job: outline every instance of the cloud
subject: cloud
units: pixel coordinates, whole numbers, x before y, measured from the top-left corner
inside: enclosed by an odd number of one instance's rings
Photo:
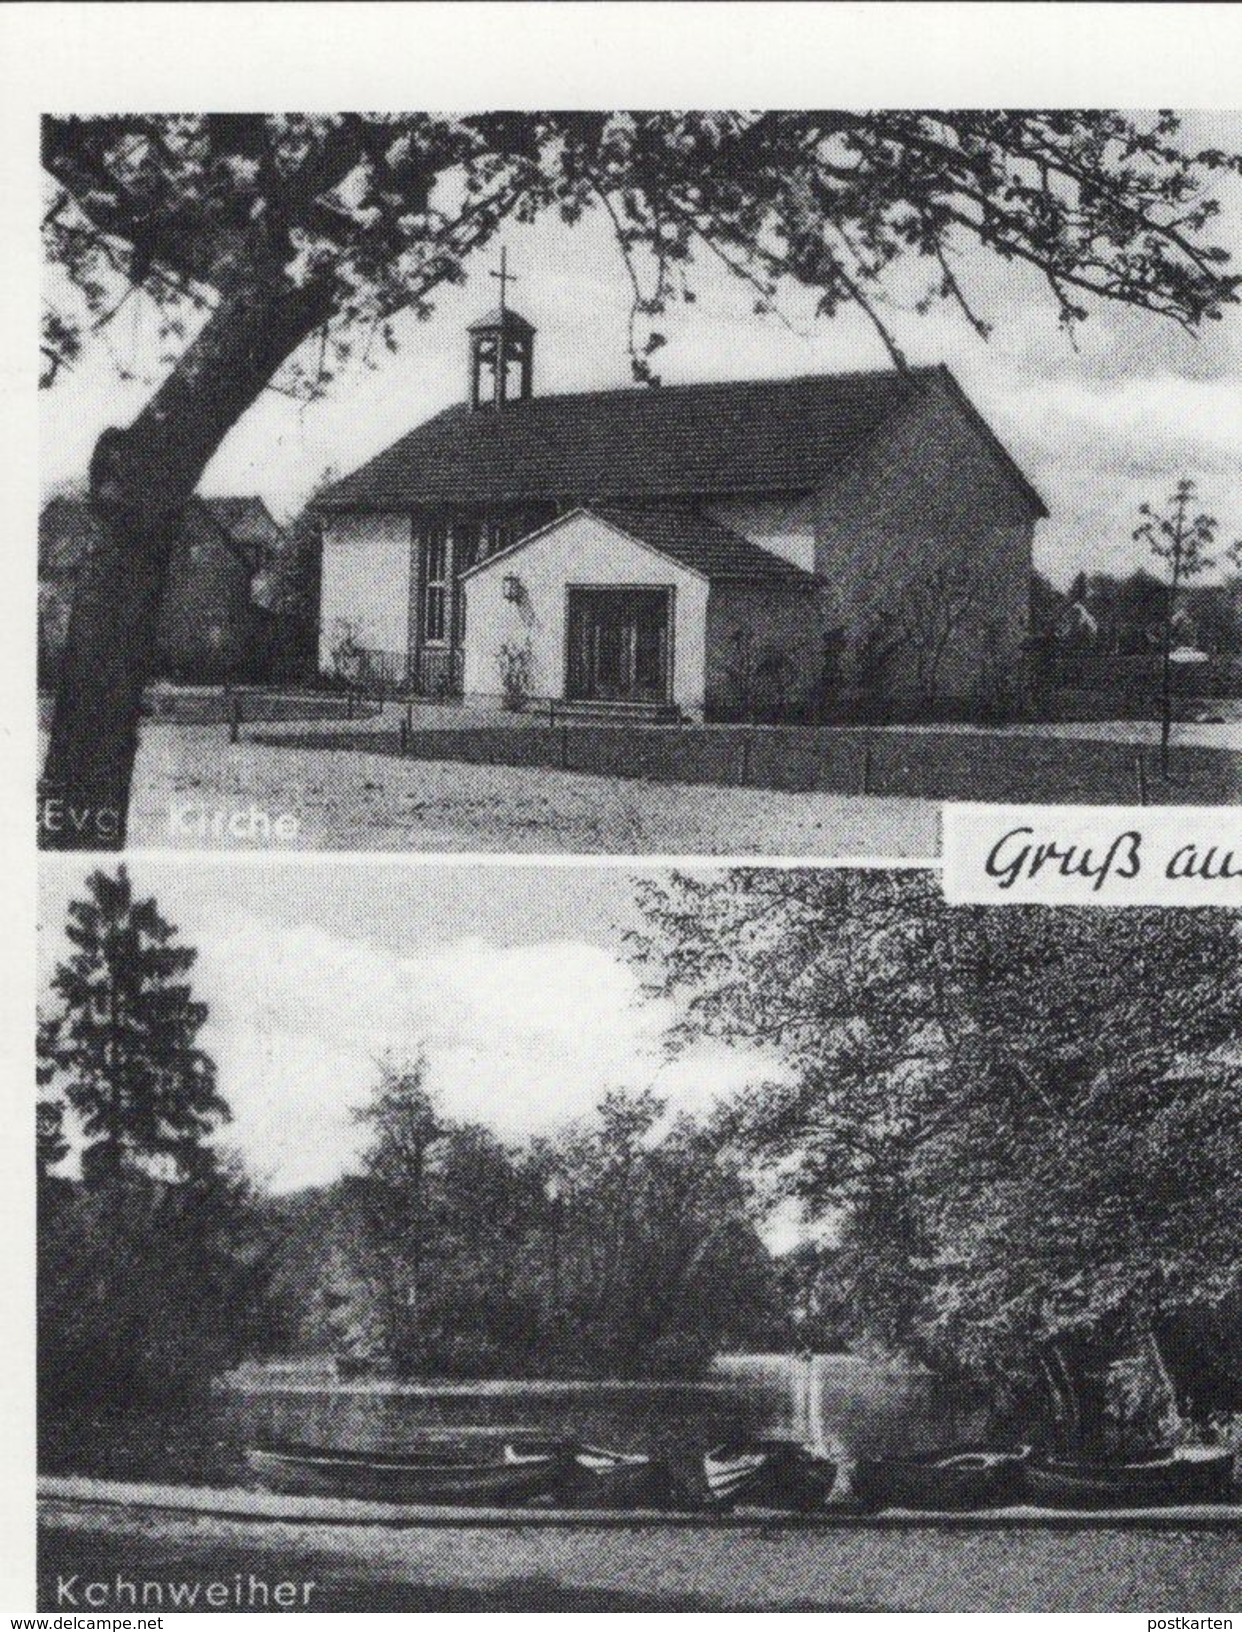
[[[1050,516],[1038,525],[1035,565],[1064,586],[1078,569],[1129,571],[1146,560],[1144,547],[1131,541],[1140,502],[1163,500],[1181,475],[1197,480],[1203,505],[1220,519],[1222,544],[1242,533],[1242,429],[1239,425],[1237,380],[1194,377],[1167,370],[1141,379],[1126,376],[1062,378],[1052,388],[1042,379],[960,373],[962,383],[1049,505]]]
[[[1048,459],[1068,441],[1086,455],[1106,456],[1119,474],[1145,474],[1195,461],[1198,467],[1232,472],[1236,478],[1242,468],[1238,426],[1239,392],[1235,381],[1189,379],[1170,373],[1143,381],[1124,379],[1108,384],[1063,383],[1053,403],[1034,385],[1018,397],[1026,424],[1026,436],[1040,458]]]
[[[587,941],[561,940],[509,947],[473,936],[399,957],[376,945],[309,925],[279,926],[237,908],[198,930],[196,984],[211,1007],[203,1043],[218,1061],[222,1091],[235,1113],[227,1138],[243,1152],[251,1169],[279,1190],[331,1180],[356,1159],[359,1134],[350,1110],[364,1101],[380,1060],[427,1057],[430,1081],[450,1116],[485,1123],[512,1141],[588,1116],[606,1089],[654,1086],[676,1108],[702,1112],[719,1098],[769,1074],[773,1063],[758,1055],[706,1044],[671,1062],[664,1061],[660,1040],[673,1012],[669,1003],[642,1001],[634,971],[614,951]]]

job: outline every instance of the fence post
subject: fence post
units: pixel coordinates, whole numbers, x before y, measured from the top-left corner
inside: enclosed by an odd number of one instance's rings
[[[749,786],[751,776],[751,740],[749,734],[744,734],[741,740],[738,771],[738,786]]]
[[[561,768],[564,772],[570,769],[570,731],[567,723],[561,723]]]
[[[1139,805],[1145,807],[1148,803],[1148,787],[1144,757],[1141,748],[1135,755],[1134,761]]]
[[[240,695],[234,692],[231,687],[226,687],[226,707],[228,722],[228,739],[231,744],[236,744],[239,740],[239,734],[242,717],[242,707]]]
[[[399,754],[403,757],[409,754],[412,728],[412,705],[407,705],[406,710],[399,720]]]
[[[873,770],[873,747],[871,738],[867,736],[864,740],[864,750],[862,772],[862,793],[867,796],[872,792]]]

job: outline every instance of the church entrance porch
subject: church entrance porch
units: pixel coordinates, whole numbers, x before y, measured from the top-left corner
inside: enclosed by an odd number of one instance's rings
[[[566,697],[572,701],[643,703],[666,702],[671,696],[672,609],[673,591],[668,588],[568,586]]]
[[[520,660],[528,700],[567,702],[587,713],[647,711],[703,720],[708,699],[728,680],[737,629],[751,630],[762,647],[775,643],[809,670],[822,648],[818,579],[706,518],[648,510],[635,516],[578,508],[464,572],[464,696],[475,702],[498,700],[506,665]]]

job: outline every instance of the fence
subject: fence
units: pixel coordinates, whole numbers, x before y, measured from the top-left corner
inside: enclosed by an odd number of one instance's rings
[[[431,761],[578,772],[614,778],[808,792],[1007,802],[1202,802],[1234,803],[1242,796],[1242,755],[1212,748],[1176,747],[1177,785],[1160,781],[1156,753],[1128,743],[991,732],[843,728],[714,726],[674,728],[572,724],[417,729],[404,719],[397,731],[352,732],[328,730],[313,736],[259,734],[257,740],[274,745],[377,752]]]
[[[1055,690],[1083,691],[1124,702],[1140,703],[1150,709],[1161,694],[1163,674],[1162,656],[1154,653],[1109,657],[1090,652],[1058,654],[1047,675],[1047,684]],[[1209,698],[1242,697],[1242,661],[1226,656],[1192,663],[1172,663],[1170,670],[1171,691],[1178,697]]]
[[[309,721],[349,721],[373,717],[380,712],[380,705],[351,691],[280,689],[228,685],[214,686],[178,687],[155,684],[144,693],[141,712],[148,719],[182,725],[227,724],[234,733],[240,724]]]

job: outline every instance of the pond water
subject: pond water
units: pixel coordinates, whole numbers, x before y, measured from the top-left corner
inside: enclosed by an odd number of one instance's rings
[[[331,1371],[305,1365],[234,1373],[220,1395],[242,1438],[262,1436],[360,1449],[402,1449],[435,1432],[451,1440],[472,1435],[498,1438],[509,1432],[548,1432],[629,1449],[660,1447],[667,1455],[698,1454],[707,1446],[741,1431],[794,1437],[826,1453],[846,1456],[935,1447],[958,1439],[970,1428],[958,1403],[925,1371],[847,1355],[722,1355],[707,1380],[682,1382],[603,1382],[493,1381],[437,1385],[337,1381]]]
[[[979,1432],[954,1399],[924,1371],[847,1355],[793,1356],[762,1354],[721,1356],[707,1379],[681,1382],[584,1382],[528,1380],[409,1384],[378,1380],[340,1382],[330,1359],[247,1364],[216,1383],[209,1407],[106,1428],[62,1446],[46,1439],[40,1450],[44,1471],[72,1471],[120,1478],[231,1484],[250,1482],[242,1453],[249,1443],[273,1439],[360,1450],[401,1451],[435,1436],[453,1444],[477,1447],[515,1433],[547,1433],[625,1449],[657,1450],[681,1470],[697,1468],[705,1448],[739,1433],[763,1433],[794,1437],[829,1455],[844,1456],[933,1448]]]
[[[933,1449],[965,1440],[983,1431],[984,1424],[959,1393],[943,1386],[926,1369],[849,1354],[807,1355],[758,1354],[720,1356],[715,1363],[715,1374],[733,1386],[769,1431],[797,1439],[826,1454],[851,1457]]]

